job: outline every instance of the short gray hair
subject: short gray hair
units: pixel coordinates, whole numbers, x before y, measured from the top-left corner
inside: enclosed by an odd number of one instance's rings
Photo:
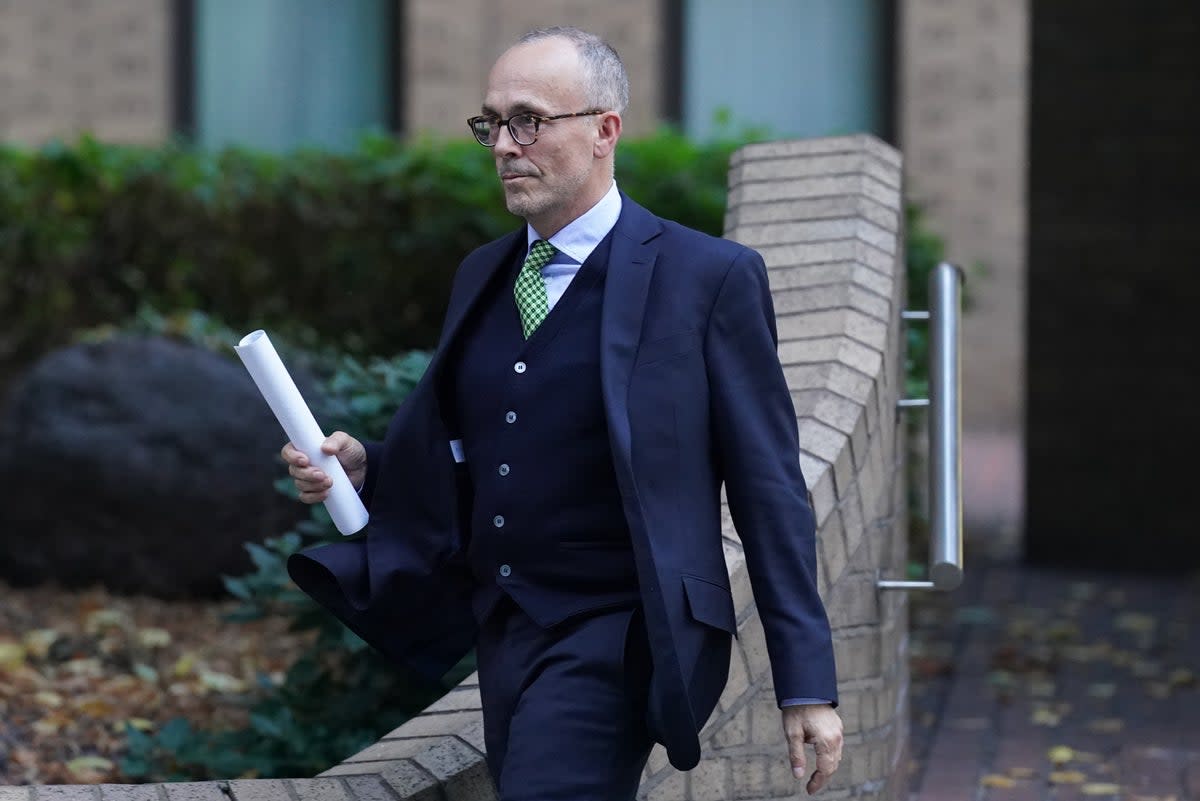
[[[555,26],[532,30],[521,37],[517,44],[524,44],[551,38],[560,38],[568,40],[576,46],[584,68],[585,93],[589,104],[595,109],[615,111],[622,114],[629,103],[629,83],[627,73],[619,56],[614,48],[598,36],[573,26]]]

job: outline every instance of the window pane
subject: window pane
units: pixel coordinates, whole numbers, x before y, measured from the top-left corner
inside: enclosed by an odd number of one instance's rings
[[[196,0],[196,84],[195,100],[196,140],[201,145],[215,147],[235,143],[276,151],[309,144],[341,149],[351,145],[365,128],[387,128],[389,95],[388,56],[390,40],[388,0]]]
[[[719,109],[729,109],[736,124],[767,125],[775,136],[808,137],[860,132],[886,134],[883,60],[887,35],[884,2],[872,0],[687,0],[685,15],[684,116],[687,132],[701,139],[714,133],[714,113]]]

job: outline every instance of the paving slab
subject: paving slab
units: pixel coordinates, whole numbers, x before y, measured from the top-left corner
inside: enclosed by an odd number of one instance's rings
[[[1160,576],[1037,568],[1022,564],[1018,554],[988,555],[985,546],[968,538],[964,585],[950,594],[914,594],[911,601],[912,753],[910,801],[1059,801],[1077,798],[1122,801],[1200,801],[1200,624],[1200,575]]]

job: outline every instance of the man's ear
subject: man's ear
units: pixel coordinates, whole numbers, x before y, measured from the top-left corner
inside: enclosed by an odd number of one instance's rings
[[[605,112],[600,118],[597,128],[597,135],[594,143],[593,154],[595,158],[600,159],[606,158],[613,153],[622,130],[622,122],[619,112]]]

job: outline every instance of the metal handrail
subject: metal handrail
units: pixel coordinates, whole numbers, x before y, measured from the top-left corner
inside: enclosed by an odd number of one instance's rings
[[[928,319],[930,323],[930,399],[900,399],[898,408],[929,406],[929,473],[931,548],[928,581],[879,580],[876,585],[882,589],[928,589],[946,591],[959,587],[963,577],[961,477],[960,333],[960,302],[963,271],[955,265],[943,262],[934,269],[929,278],[930,311],[926,312],[903,312],[902,320]]]

